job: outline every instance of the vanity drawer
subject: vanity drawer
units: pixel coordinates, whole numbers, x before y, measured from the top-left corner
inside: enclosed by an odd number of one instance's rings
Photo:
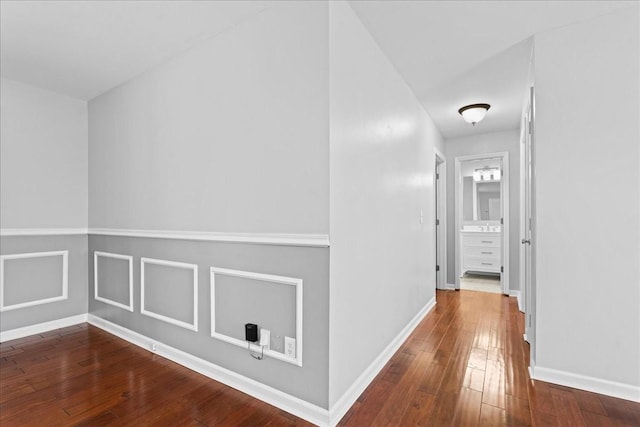
[[[464,254],[465,256],[481,258],[491,260],[499,261],[501,257],[501,252],[500,247],[482,246],[465,246],[464,249]]]
[[[463,235],[463,246],[480,246],[501,247],[501,238],[499,234],[493,235],[488,235]]]
[[[465,271],[471,271],[494,272],[499,273],[501,265],[499,260],[495,260],[478,257],[474,257],[470,256],[465,258],[465,263],[464,267]]]

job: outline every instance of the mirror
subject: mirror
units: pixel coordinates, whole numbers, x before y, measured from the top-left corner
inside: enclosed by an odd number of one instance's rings
[[[500,159],[488,159],[486,160],[465,162],[462,169],[463,217],[463,221],[466,223],[478,222],[491,223],[499,222],[501,218],[501,200]]]
[[[484,221],[499,221],[501,216],[500,213],[500,182],[478,182],[476,185],[476,202],[477,220]]]

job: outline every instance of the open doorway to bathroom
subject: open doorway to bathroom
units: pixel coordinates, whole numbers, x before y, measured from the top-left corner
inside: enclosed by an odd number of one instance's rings
[[[456,289],[461,289],[508,294],[508,192],[508,153],[504,152],[470,156],[456,157],[456,251]]]

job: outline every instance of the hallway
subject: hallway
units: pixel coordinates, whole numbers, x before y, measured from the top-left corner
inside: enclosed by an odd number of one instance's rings
[[[418,327],[371,384],[341,421],[340,426],[417,425],[443,426],[456,425],[498,426],[503,425],[578,426],[640,426],[640,404],[539,381],[530,382],[528,372],[529,345],[522,340],[524,315],[518,311],[516,299],[496,294],[463,290],[459,292],[449,291],[437,291],[437,305]]]

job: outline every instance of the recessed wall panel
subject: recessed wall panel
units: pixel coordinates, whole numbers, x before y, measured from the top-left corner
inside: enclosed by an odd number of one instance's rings
[[[94,256],[94,290],[96,300],[128,310],[133,311],[132,257],[123,255],[95,251]]]
[[[302,367],[303,331],[303,279],[247,271],[210,267],[211,293],[211,336],[215,338],[237,346],[258,350],[264,355],[297,365]],[[245,341],[244,326],[247,322],[257,324],[259,329],[269,329],[271,338],[270,342],[251,345]],[[295,354],[287,354],[284,349],[285,337],[295,338]]]
[[[141,313],[193,330],[197,330],[197,265],[161,260],[142,258],[141,263]]]
[[[216,332],[236,338],[244,340],[244,323],[255,323],[261,328],[270,330],[273,343],[272,350],[283,352],[283,336],[296,337],[296,288],[292,286],[284,286],[280,284],[247,278],[218,274],[216,278],[215,315]]]
[[[54,252],[31,253],[3,255],[1,261],[2,267],[0,292],[2,297],[1,310],[5,311],[67,299],[67,251],[56,251]]]

